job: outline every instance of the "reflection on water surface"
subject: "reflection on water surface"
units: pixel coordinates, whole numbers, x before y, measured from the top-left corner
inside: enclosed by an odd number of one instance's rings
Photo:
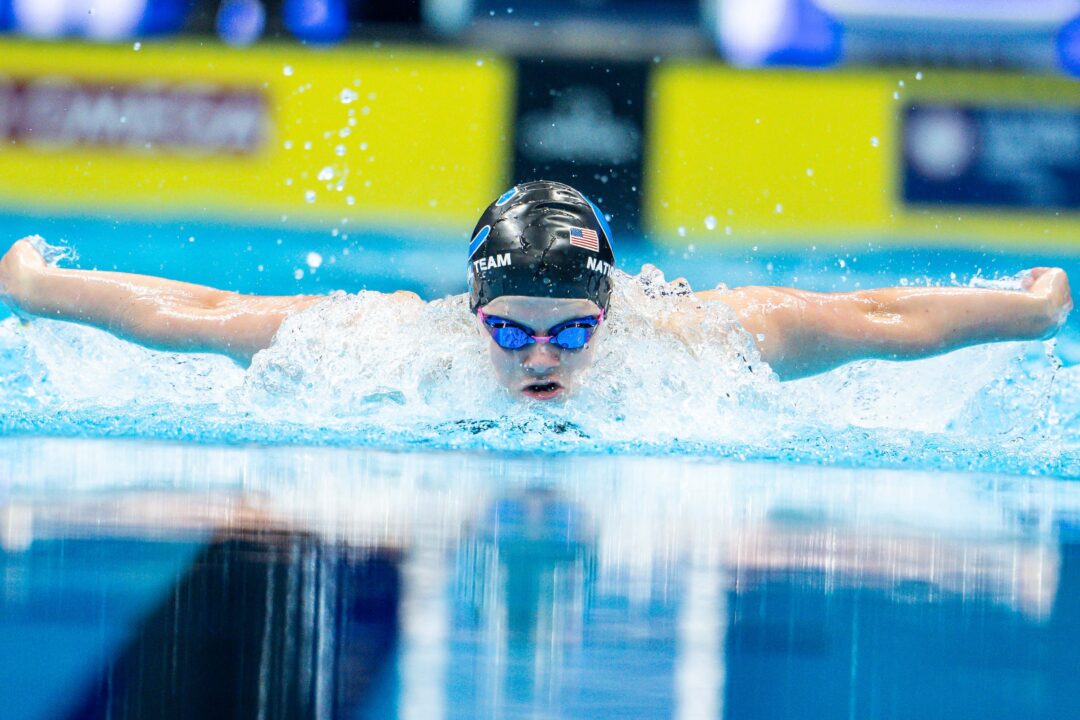
[[[4,718],[346,718],[563,717],[794,718],[798,717],[955,718],[1075,717],[1080,686],[1080,489],[1054,480],[602,457],[521,458],[290,448],[239,449],[73,440],[6,440],[0,443],[0,693]]]

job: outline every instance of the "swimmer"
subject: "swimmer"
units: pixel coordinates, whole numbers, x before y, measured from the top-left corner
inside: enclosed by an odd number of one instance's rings
[[[477,330],[488,337],[492,372],[497,381],[517,397],[549,401],[572,394],[592,364],[609,316],[620,309],[610,306],[614,262],[611,231],[600,210],[575,189],[559,183],[540,181],[517,185],[489,206],[474,230],[467,254],[470,306]],[[695,292],[701,306],[716,300],[730,307],[766,362],[782,381],[806,377],[861,359],[911,360],[941,354],[973,344],[1049,338],[1059,331],[1073,305],[1067,277],[1062,269],[1039,267],[1028,272],[1021,291],[959,287],[901,287],[825,294],[783,287],[744,287]],[[158,350],[222,353],[245,365],[271,342],[284,319],[319,302],[324,296],[251,296],[151,276],[51,267],[27,238],[16,242],[0,261],[0,298],[22,317],[37,316],[91,325]],[[691,333],[700,323],[700,306],[667,321],[666,331]],[[385,297],[406,313],[424,303],[415,293],[397,292]]]

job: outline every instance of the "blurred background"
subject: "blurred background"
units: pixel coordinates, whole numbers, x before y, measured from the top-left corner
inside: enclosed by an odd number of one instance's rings
[[[430,294],[461,291],[460,252],[482,208],[512,183],[541,177],[572,183],[610,214],[628,270],[649,259],[698,283],[760,280],[782,264],[786,283],[810,282],[814,269],[840,276],[816,285],[846,283],[871,253],[894,265],[896,256],[923,258],[897,271],[941,275],[938,250],[962,248],[982,254],[958,260],[961,273],[983,272],[1003,252],[1067,263],[1080,239],[1080,0],[329,0],[0,0],[0,230],[10,239],[32,232],[74,243],[87,265],[156,272],[253,292],[406,287]],[[744,260],[741,278],[699,259],[711,253]]]

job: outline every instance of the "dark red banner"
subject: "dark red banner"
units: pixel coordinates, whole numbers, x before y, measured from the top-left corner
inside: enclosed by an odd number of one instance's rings
[[[167,150],[203,154],[251,154],[260,150],[266,140],[269,117],[269,102],[263,91],[248,89],[234,89],[205,85],[186,86],[153,82],[122,84],[89,83],[65,78],[44,78],[31,81],[0,79],[0,137],[8,142],[67,148],[85,146],[124,148],[135,150]]]

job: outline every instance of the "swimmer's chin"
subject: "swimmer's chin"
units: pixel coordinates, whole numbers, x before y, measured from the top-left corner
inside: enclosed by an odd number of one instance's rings
[[[536,401],[551,401],[564,398],[568,394],[568,390],[562,384],[555,381],[546,381],[544,382],[536,382],[525,385],[520,390],[520,394],[525,398]]]

